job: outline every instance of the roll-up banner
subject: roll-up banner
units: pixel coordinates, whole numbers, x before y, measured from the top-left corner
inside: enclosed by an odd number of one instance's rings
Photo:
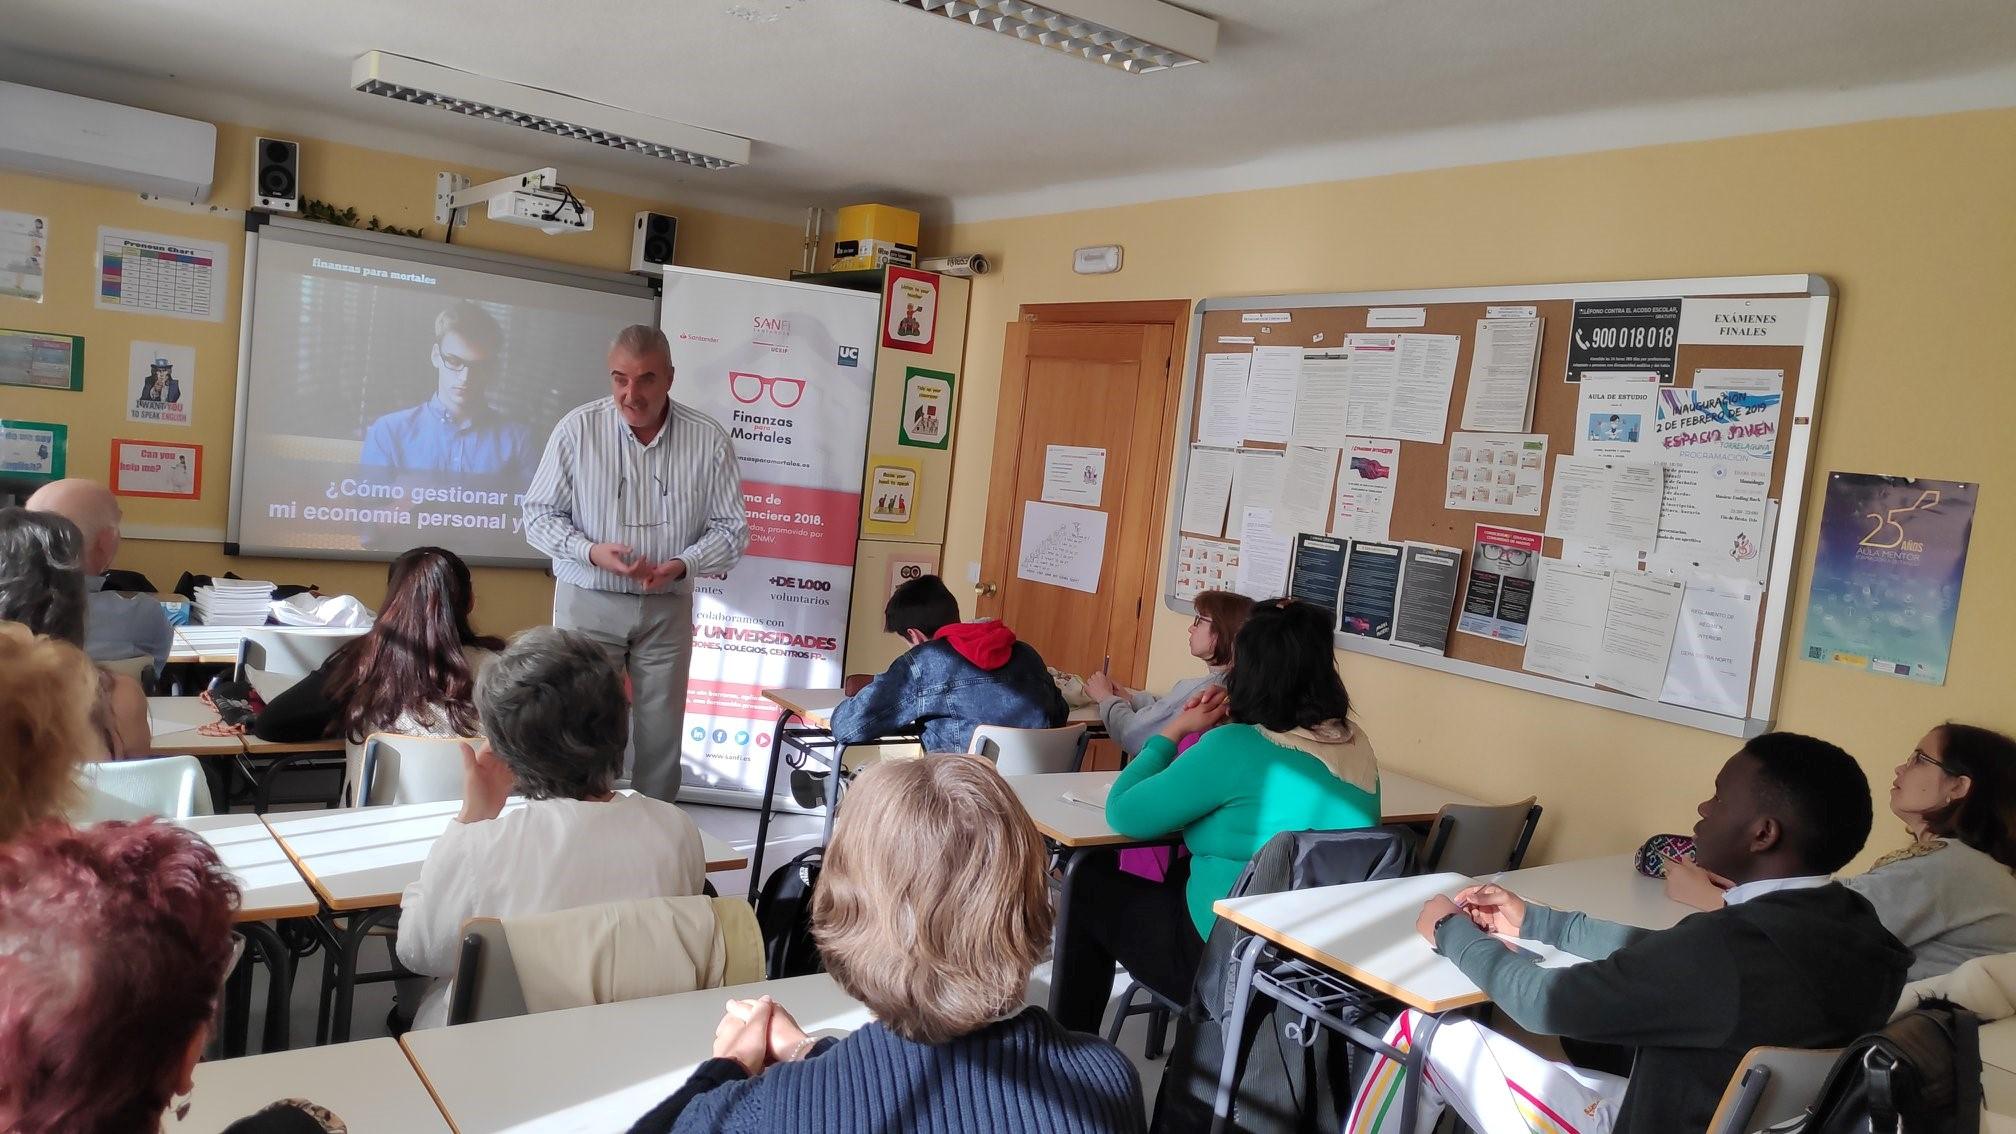
[[[696,802],[753,804],[760,798],[778,710],[760,695],[764,688],[838,688],[843,676],[878,331],[878,295],[784,281],[667,266],[661,312],[674,366],[673,398],[716,419],[730,434],[740,470],[751,539],[746,555],[725,577],[701,577],[695,582],[694,639],[683,738],[686,770],[682,797]]]

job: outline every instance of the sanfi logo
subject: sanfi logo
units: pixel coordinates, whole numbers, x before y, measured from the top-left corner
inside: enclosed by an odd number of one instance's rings
[[[846,346],[839,346],[838,351],[838,364],[847,367],[858,367],[860,353],[858,347]]]

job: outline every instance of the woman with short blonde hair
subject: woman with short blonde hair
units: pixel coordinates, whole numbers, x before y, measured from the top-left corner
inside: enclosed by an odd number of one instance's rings
[[[1145,1128],[1139,1079],[1127,1058],[1097,1037],[1067,1032],[1041,1008],[1025,1005],[1028,976],[1047,944],[1052,924],[1042,843],[1027,813],[990,763],[968,755],[883,761],[861,773],[849,791],[813,897],[812,928],[828,970],[839,985],[875,1013],[875,1020],[844,1039],[808,1038],[785,1009],[769,1000],[733,1001],[716,1034],[715,1058],[701,1065],[683,1088],[635,1124],[633,1134],[673,1131],[976,1130],[1108,1134]]]
[[[36,636],[25,625],[0,621],[0,843],[10,840],[36,820],[64,815],[80,794],[75,770],[80,763],[104,757],[104,746],[92,717],[98,694],[98,673],[84,651],[58,639]]]

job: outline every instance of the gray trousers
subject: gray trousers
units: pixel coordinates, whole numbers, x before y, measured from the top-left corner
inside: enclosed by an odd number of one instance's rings
[[[634,595],[587,589],[556,581],[553,625],[582,633],[594,639],[630,678],[632,689],[631,733],[626,760],[635,790],[670,803],[676,798],[681,782],[682,729],[691,655],[693,602],[689,584],[682,582],[677,593]]]

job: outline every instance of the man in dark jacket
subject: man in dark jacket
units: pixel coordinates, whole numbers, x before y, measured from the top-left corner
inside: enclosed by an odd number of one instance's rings
[[[900,585],[885,606],[885,629],[907,640],[912,646],[882,673],[835,708],[830,728],[840,745],[860,744],[916,729],[929,753],[965,753],[978,724],[991,724],[1023,728],[1052,728],[1064,725],[1069,709],[1040,655],[999,621],[961,622],[957,601],[937,576],[923,576]],[[823,798],[823,776],[801,770],[792,774],[793,795],[805,806],[816,806]]]
[[[1811,1048],[1840,1046],[1886,1022],[1903,986],[1912,955],[1881,925],[1868,901],[1829,878],[1861,850],[1872,825],[1868,779],[1850,755],[1830,743],[1793,733],[1755,737],[1723,766],[1695,829],[1697,863],[1734,881],[1723,909],[1691,915],[1670,929],[1652,932],[1527,903],[1500,887],[1485,884],[1426,904],[1418,928],[1516,1023],[1531,1032],[1634,1047],[1636,1058],[1629,1081],[1549,1063],[1473,1023],[1451,1021],[1431,1036],[1428,1102],[1439,1093],[1481,1134],[1530,1129],[1521,1114],[1543,1114],[1582,1132],[1703,1131],[1742,1056],[1756,1045]],[[1509,951],[1493,934],[1537,941],[1589,960],[1564,968],[1542,968],[1532,956]],[[1362,1132],[1397,1127],[1397,1105],[1376,1121],[1379,1072],[1374,1070],[1356,1108]],[[1420,1019],[1409,1012],[1388,1035],[1418,1035]]]

